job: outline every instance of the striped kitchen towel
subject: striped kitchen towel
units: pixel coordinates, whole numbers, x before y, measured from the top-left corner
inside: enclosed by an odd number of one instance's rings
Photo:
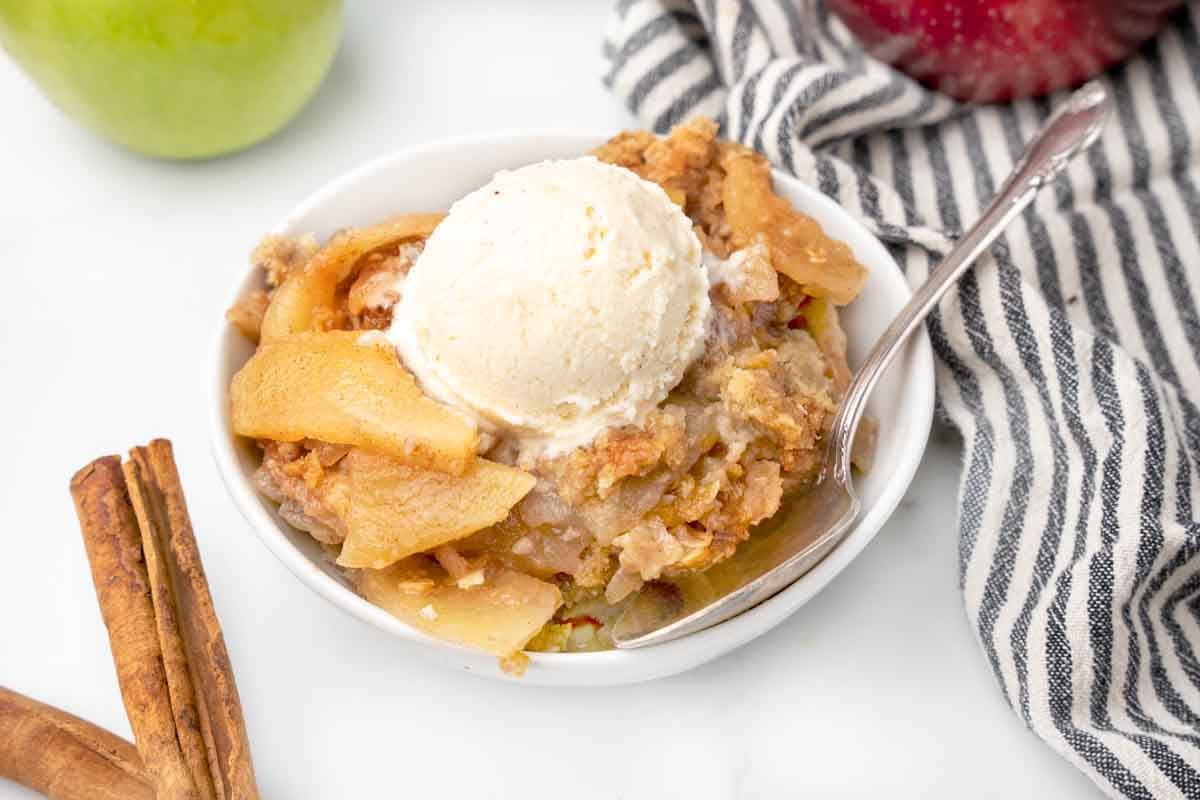
[[[1048,190],[927,321],[937,360],[940,415],[961,432],[965,448],[958,521],[961,586],[969,619],[1006,700],[1030,728],[1115,797],[1200,799],[1200,526],[1195,508],[1200,487],[1200,3],[1192,3],[1158,39],[1106,77],[1118,111],[1102,139]],[[918,284],[964,225],[973,221],[1049,110],[1066,95],[985,108],[959,106],[866,56],[835,17],[789,0],[619,0],[605,46],[609,83],[644,123],[661,132],[697,113],[717,117],[726,136],[755,147],[868,222]]]

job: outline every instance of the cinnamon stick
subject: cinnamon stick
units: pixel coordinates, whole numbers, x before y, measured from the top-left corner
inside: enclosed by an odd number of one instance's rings
[[[131,505],[137,521],[142,552],[146,566],[158,639],[167,680],[170,706],[181,754],[200,797],[209,800],[216,799],[215,778],[210,766],[215,760],[210,737],[206,737],[202,708],[198,705],[192,673],[176,609],[176,600],[169,571],[161,550],[161,531],[169,527],[160,504],[147,499],[149,491],[140,477],[138,466],[132,461],[121,465]]]
[[[202,800],[178,743],[146,566],[142,555],[141,536],[126,488],[119,457],[111,455],[91,462],[72,477],[71,487],[103,619],[107,628],[118,681],[139,754],[153,782],[158,800]]]
[[[154,789],[133,744],[75,716],[0,686],[0,775],[56,800],[155,800]]]
[[[71,484],[103,616],[108,627],[120,685],[141,758],[153,777],[159,800],[257,800],[258,795],[239,699],[228,654],[208,588],[169,441],[156,439],[146,447],[134,448],[124,467],[116,456],[99,459],[78,472]]]
[[[179,640],[179,653],[185,660],[192,680],[211,773],[216,784],[217,796],[226,800],[252,800],[259,798],[241,705],[228,653],[208,586],[169,440],[157,439],[145,447],[134,448],[123,468],[141,530],[144,553],[164,581],[155,580],[155,607],[162,610],[159,619],[175,618],[174,629],[162,625]],[[172,669],[182,669],[182,662]]]

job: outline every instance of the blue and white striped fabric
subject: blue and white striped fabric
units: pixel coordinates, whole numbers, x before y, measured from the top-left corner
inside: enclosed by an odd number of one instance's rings
[[[962,434],[965,450],[958,522],[961,584],[967,613],[1004,697],[1030,728],[1115,797],[1200,798],[1200,529],[1195,505],[1200,488],[1200,3],[1192,3],[1156,41],[1106,77],[1119,111],[1101,141],[1048,191],[928,321],[937,358],[940,414]],[[915,285],[958,233],[974,219],[1059,96],[1006,106],[961,107],[865,56],[838,20],[791,0],[619,0],[605,46],[609,83],[645,124],[660,132],[697,113],[720,119],[724,135],[754,147],[866,220],[889,245]]]

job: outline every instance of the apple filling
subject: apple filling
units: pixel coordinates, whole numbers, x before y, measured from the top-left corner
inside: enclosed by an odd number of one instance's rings
[[[521,650],[579,651],[609,647],[608,629],[636,589],[727,559],[790,495],[804,490],[820,469],[825,433],[850,376],[837,308],[855,298],[866,276],[850,250],[774,192],[766,160],[746,148],[716,139],[714,123],[696,119],[662,138],[640,131],[623,133],[595,151],[597,157],[660,184],[693,221],[712,280],[712,319],[702,355],[644,423],[607,429],[592,442],[564,453],[524,452],[514,441],[478,434],[470,421],[425,396],[379,330],[387,328],[405,276],[441,215],[406,215],[370,228],[342,232],[320,247],[311,239],[268,238],[253,254],[267,288],[245,296],[227,315],[259,347],[231,382],[234,429],[262,448],[256,486],[279,505],[281,519],[319,540],[367,599],[433,636],[502,656],[507,669],[522,669]]]

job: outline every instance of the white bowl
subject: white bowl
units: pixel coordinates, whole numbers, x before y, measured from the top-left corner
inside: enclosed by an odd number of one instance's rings
[[[674,641],[637,650],[563,654],[534,653],[522,682],[528,685],[616,685],[671,675],[710,661],[770,630],[821,590],[869,543],[899,503],[922,457],[932,418],[934,383],[930,345],[922,330],[888,372],[873,396],[868,410],[881,424],[873,470],[856,480],[864,509],[854,530],[829,556],[792,586],[749,611],[715,627]],[[605,139],[606,135],[530,130],[462,138],[411,148],[365,165],[317,191],[286,218],[276,231],[289,234],[312,232],[323,238],[344,227],[371,224],[396,213],[447,209],[458,198],[487,182],[496,171],[546,159],[578,156]],[[228,388],[231,377],[250,356],[254,348],[229,325],[222,323],[215,343],[211,423],[215,458],[231,496],[260,539],[303,583],[340,608],[393,635],[406,653],[434,658],[444,664],[492,677],[505,677],[492,656],[435,639],[403,623],[356,594],[307,534],[292,529],[278,517],[274,505],[255,491],[250,480],[259,460],[255,448],[234,436],[230,426]],[[830,235],[848,243],[871,274],[862,295],[843,314],[852,364],[856,364],[911,295],[908,285],[884,246],[856,220],[817,190],[776,171],[775,185],[798,209],[816,218]],[[249,274],[234,285],[229,301],[262,284],[261,275]]]

